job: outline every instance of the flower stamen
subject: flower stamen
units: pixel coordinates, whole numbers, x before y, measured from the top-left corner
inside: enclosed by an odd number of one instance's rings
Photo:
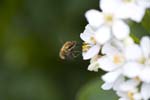
[[[112,24],[113,20],[113,15],[111,14],[105,14],[104,17],[106,23],[108,24]]]
[[[144,57],[140,59],[139,60],[140,65],[141,64],[145,64],[146,60]]]
[[[124,3],[130,3],[134,1],[135,0],[123,0]]]
[[[120,64],[124,62],[124,57],[122,55],[116,54],[115,56],[114,54],[113,61],[115,64]]]
[[[83,52],[87,52],[91,47],[89,44],[84,42],[82,46],[82,50]]]
[[[96,43],[96,41],[94,37],[91,37],[90,39],[95,45]]]
[[[134,95],[133,92],[128,92],[128,96],[130,100],[134,100],[133,95]]]

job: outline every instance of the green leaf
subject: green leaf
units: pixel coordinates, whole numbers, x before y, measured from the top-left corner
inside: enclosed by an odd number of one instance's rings
[[[141,24],[142,24],[142,25],[149,33],[150,35],[150,10],[147,10],[145,15]]]
[[[109,91],[105,91],[101,89],[102,81],[99,79],[95,79],[97,80],[92,80],[92,81],[88,83],[79,90],[81,91],[78,92],[76,100],[117,100],[117,95],[116,97],[115,92]]]
[[[137,37],[139,39],[144,36],[149,35],[150,35],[148,31],[140,24],[142,23],[135,23],[134,22],[130,23],[131,36]]]

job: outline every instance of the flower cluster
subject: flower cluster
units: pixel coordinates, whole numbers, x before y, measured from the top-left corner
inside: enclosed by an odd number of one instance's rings
[[[149,100],[150,98],[150,38],[149,36],[145,36],[141,38],[140,44],[135,43],[133,39],[130,36],[130,28],[127,22],[129,20],[133,21],[137,23],[141,22],[145,14],[147,8],[150,8],[150,1],[148,0],[100,0],[100,5],[101,11],[95,10],[94,9],[87,11],[85,15],[87,20],[89,24],[86,27],[83,33],[80,34],[81,39],[84,41],[82,47],[82,51],[83,59],[86,60],[90,60],[90,65],[88,66],[88,70],[98,72],[99,68],[107,73],[102,76],[104,83],[101,88],[105,90],[110,90],[110,89],[114,90],[119,97],[120,99],[118,100]]]

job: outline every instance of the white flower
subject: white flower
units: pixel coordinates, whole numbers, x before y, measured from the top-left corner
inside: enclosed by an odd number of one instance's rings
[[[142,38],[140,46],[136,44],[134,44],[130,46],[124,51],[126,51],[125,55],[126,53],[126,58],[132,60],[124,66],[123,70],[124,75],[130,78],[139,77],[141,81],[143,81],[147,83],[150,83],[150,38],[146,36]]]
[[[143,66],[139,63],[136,62],[138,62],[141,57],[142,59],[142,54],[140,46],[136,44],[132,44],[134,45],[131,45],[125,48],[125,58],[129,60],[123,67],[123,74],[128,77],[130,78],[134,78],[138,76],[141,72],[141,70]]]
[[[124,54],[122,53],[123,47],[124,47],[122,43],[118,43],[120,42],[116,40],[117,41],[112,41],[111,43],[107,43],[103,46],[102,50],[102,54],[103,54],[105,55],[101,57],[98,61],[101,69],[108,72],[116,70],[117,69],[121,67],[119,66],[122,66],[125,62]]]
[[[104,81],[104,84],[100,87],[104,90],[111,90],[109,89],[117,90],[118,86],[121,85],[122,81],[124,81],[124,76],[121,75],[122,71],[119,69],[111,72],[109,72],[102,76],[102,80]]]
[[[139,93],[138,85],[141,83],[139,81],[134,79],[131,79],[126,81],[124,80],[125,81],[121,83],[121,86],[120,84],[118,90],[116,90],[117,94],[120,98],[119,100],[142,100],[142,96],[140,92]]]
[[[81,38],[84,42],[82,48],[83,53],[82,53],[84,61],[85,60],[89,59],[95,56],[99,53],[101,46],[98,44],[97,43],[94,36],[94,29],[89,25],[87,25],[84,32],[83,33],[82,32],[80,36]]]
[[[90,64],[87,69],[90,71],[98,72],[99,68],[106,72],[102,77],[101,77],[104,82],[105,83],[101,86],[103,90],[108,90],[112,89],[116,92],[120,99],[118,100],[149,100],[150,98],[150,37],[146,36],[141,39],[140,44],[138,44],[134,43],[133,39],[129,36],[130,32],[130,29],[128,25],[125,21],[127,18],[136,22],[141,22],[145,14],[147,8],[150,8],[150,0],[100,0],[100,4],[99,4],[102,11],[94,10],[95,9],[90,10],[85,13],[85,16],[89,24],[86,27],[83,33],[80,34],[81,39],[84,41],[82,47],[82,55],[84,60],[88,60],[91,59]]]
[[[131,78],[136,78],[141,72],[143,66],[140,64],[133,61],[130,61],[126,63],[123,67],[123,74],[128,77]]]
[[[138,0],[138,4],[141,6],[145,7],[146,8],[150,8],[150,1],[148,0]]]
[[[141,62],[144,66],[142,71],[141,72],[139,76],[140,77],[142,81],[149,83],[150,83],[150,37],[143,37],[141,41],[141,48],[143,52],[143,58],[141,58]]]
[[[141,80],[147,83],[150,83],[150,66],[143,66],[143,69],[142,69],[140,74],[139,77]]]
[[[113,41],[104,45],[102,49],[102,53],[105,55],[100,58],[99,59],[98,61],[100,69],[101,69],[107,72],[106,74],[102,76],[102,80],[105,82],[102,86],[102,87],[104,90],[108,90],[112,88],[115,90],[118,85],[115,84],[119,84],[121,80],[122,81],[123,80],[122,77],[123,77],[122,74],[122,66],[125,62],[124,56],[123,56],[122,52],[123,48],[123,44],[120,42],[116,40]]]
[[[146,9],[146,8],[150,7],[150,1],[146,0],[101,0],[100,5],[101,8],[105,11],[112,11],[117,13],[120,17],[124,18],[128,18],[132,20],[137,22],[141,22],[141,21],[144,16]]]
[[[141,89],[141,94],[144,100],[149,100],[150,98],[150,84],[144,83],[143,82]]]
[[[141,42],[141,46],[144,56],[146,60],[150,59],[150,37],[146,36],[142,38]],[[149,64],[150,66],[150,63],[146,62]]]
[[[99,64],[97,60],[101,57],[98,55],[97,55],[90,60],[90,65],[88,66],[88,70],[91,71],[93,71],[98,72],[99,66]]]
[[[107,43],[103,46],[101,51],[103,52],[101,53],[105,55],[101,57],[98,61],[101,69],[108,72],[113,71],[117,69],[122,68],[122,66],[124,66],[127,61],[128,63],[129,58],[126,58],[126,54],[125,56],[126,53],[124,52],[125,48],[129,47],[131,45],[135,43],[133,41],[129,36],[128,39],[123,40],[125,41],[117,41],[119,40],[114,39],[108,43]],[[127,40],[126,42],[125,40]]]
[[[114,40],[109,43],[107,43],[103,46],[102,51],[102,53],[105,55],[100,58],[99,59],[98,61],[100,69],[101,69],[107,72],[106,74],[102,76],[103,81],[105,82],[103,86],[101,87],[104,89],[110,89],[115,87],[116,83],[118,83],[119,77],[123,75],[124,70],[124,66],[126,66],[130,64],[130,59],[129,59],[130,57],[129,56],[127,60],[124,50],[126,50],[125,48],[129,47],[129,46],[134,44],[130,37],[128,38],[130,39],[125,39],[128,41],[122,41]],[[132,73],[129,71],[128,72],[129,76],[130,74],[135,77],[139,74],[141,70],[133,70],[136,72]],[[133,68],[131,69],[135,69],[132,67],[127,69],[126,70]]]
[[[117,16],[119,15],[115,13],[110,11],[105,11],[101,12],[97,10],[92,9],[92,10],[87,11],[85,15],[90,25],[94,27],[95,29],[96,27],[95,37],[97,42],[101,44],[104,44],[105,43],[114,37],[120,40],[122,40],[127,37],[128,37],[128,36],[130,32],[129,26],[124,22],[120,16]]]

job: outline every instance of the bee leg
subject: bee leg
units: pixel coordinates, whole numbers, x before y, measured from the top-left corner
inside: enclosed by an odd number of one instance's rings
[[[76,44],[76,46],[74,50],[77,51],[82,51],[82,43],[77,42],[79,43]]]
[[[77,57],[82,53],[79,51],[73,51],[72,55],[75,59]]]

